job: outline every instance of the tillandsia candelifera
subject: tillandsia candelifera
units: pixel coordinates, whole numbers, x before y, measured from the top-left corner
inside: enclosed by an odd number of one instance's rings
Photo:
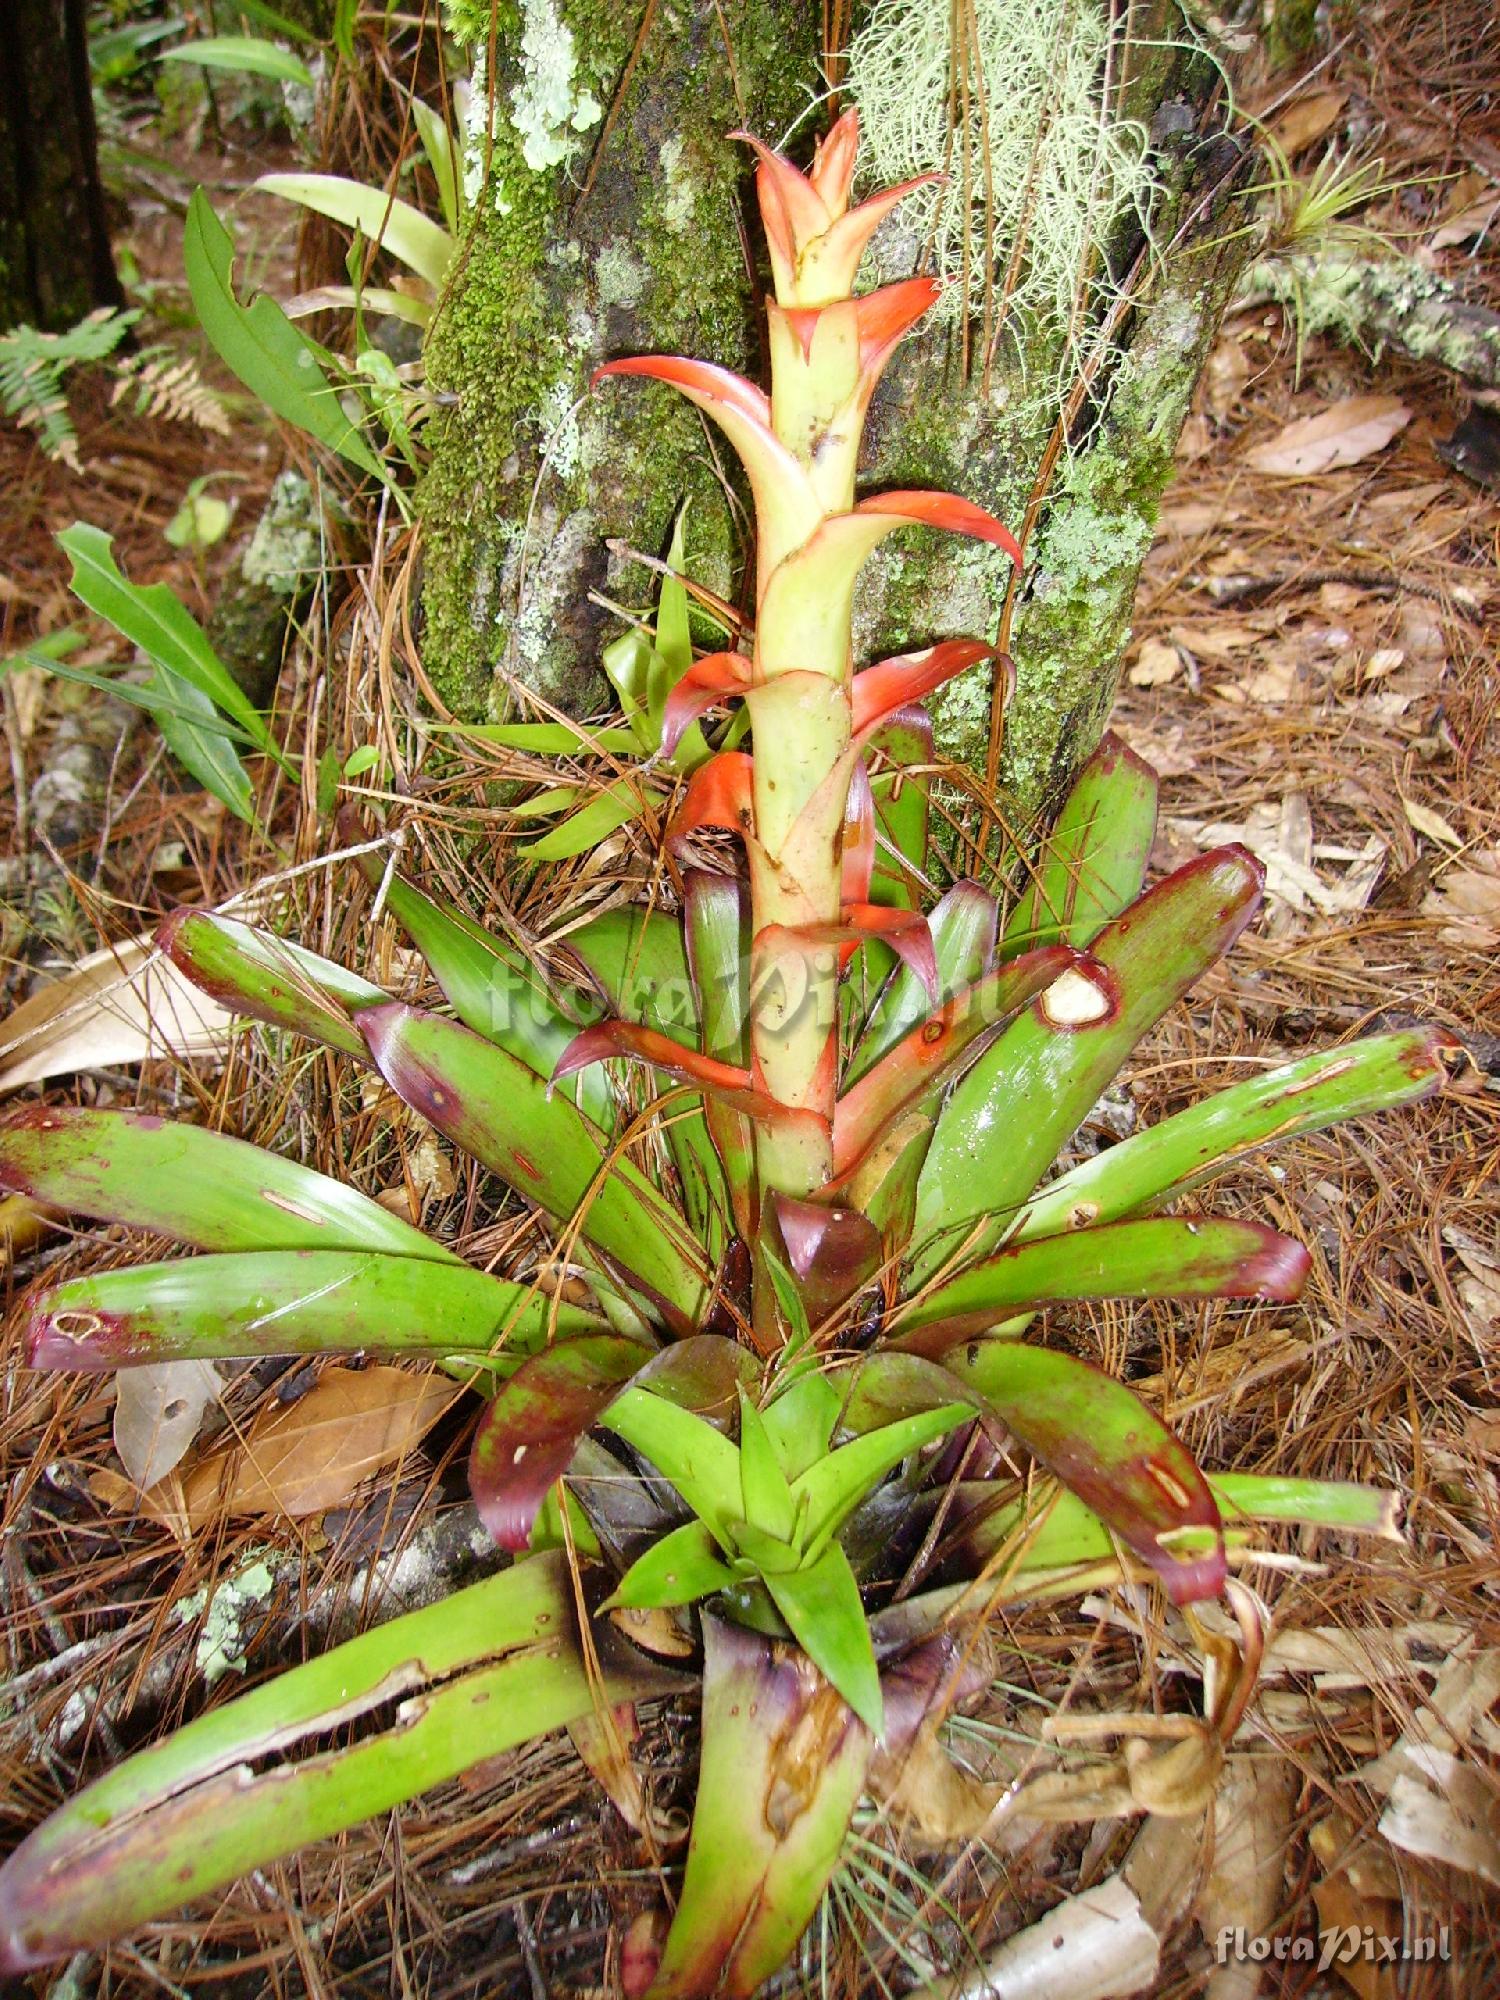
[[[998,1605],[1154,1573],[1209,1654],[1196,1802],[1252,1687],[1261,1614],[1228,1567],[1261,1519],[1390,1531],[1390,1496],[1313,1481],[1207,1476],[1128,1387],[1036,1337],[1043,1306],[1105,1297],[1294,1298],[1309,1264],[1298,1243],[1256,1223],[1197,1210],[1198,1190],[1256,1146],[1423,1095],[1443,1076],[1443,1036],[1423,1029],[1380,1035],[1252,1078],[1045,1179],[1138,1040],[1233,943],[1260,903],[1262,868],[1238,846],[1210,853],[1142,892],[1157,807],[1154,774],[1107,738],[1003,901],[963,880],[923,913],[932,737],[920,698],[991,651],[956,639],[852,672],[851,607],[859,565],[881,538],[912,522],[974,536],[1019,560],[1004,526],[949,494],[854,494],[862,421],[883,366],[938,289],[922,277],[854,296],[862,249],[904,189],[849,207],[858,125],[846,112],[804,172],[752,140],[772,271],[770,395],[706,361],[636,357],[600,371],[672,384],[718,423],[743,459],[757,511],[756,619],[749,650],[678,654],[660,704],[663,748],[705,732],[667,835],[690,865],[710,827],[743,843],[745,874],[685,866],[681,912],[614,909],[568,931],[572,983],[549,984],[525,950],[395,879],[385,895],[458,1016],[418,1009],[278,938],[202,911],[178,912],[162,935],[175,964],[239,1011],[372,1064],[395,1094],[553,1223],[553,1253],[526,1275],[492,1276],[359,1193],[228,1136],[131,1112],[33,1107],[0,1133],[0,1184],[63,1208],[177,1237],[201,1255],[64,1281],[31,1303],[31,1364],[96,1371],[173,1358],[390,1350],[431,1355],[485,1394],[469,1470],[476,1502],[512,1565],[222,1705],[98,1779],[30,1836],[0,1873],[4,1963],[18,1969],[114,1936],[259,1864],[392,1806],[502,1748],[568,1724],[588,1755],[617,1705],[702,1683],[702,1753],[691,1836],[672,1920],[634,1934],[624,1980],[652,1997],[750,1994],[795,1950],[836,1863],[861,1796],[900,1797],[903,1758],[942,1756],[931,1723],[964,1682],[974,1628]],[[646,1115],[629,1116],[614,1057],[648,1063],[671,1084]],[[1228,1592],[1242,1638],[1237,1654],[1199,1627],[1192,1605]],[[1111,1811],[1154,1802],[1132,1778]]]

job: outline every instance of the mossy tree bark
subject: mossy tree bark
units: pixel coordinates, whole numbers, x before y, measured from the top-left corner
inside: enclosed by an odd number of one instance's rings
[[[607,615],[588,601],[591,590],[649,603],[655,588],[608,541],[659,554],[680,500],[690,498],[693,570],[707,584],[731,595],[744,550],[727,448],[670,392],[625,389],[589,398],[591,372],[612,355],[651,351],[696,353],[749,373],[761,372],[754,275],[747,261],[745,151],[725,136],[739,125],[780,134],[804,109],[816,78],[816,9],[769,0],[697,0],[648,8],[641,0],[523,0],[467,0],[450,15],[476,62],[467,171],[474,216],[448,296],[427,343],[428,379],[445,406],[430,428],[433,467],[423,489],[425,663],[439,693],[470,713],[518,680],[573,714],[599,708],[609,693],[597,666]]]
[[[493,48],[492,132],[470,146],[476,217],[427,350],[431,384],[445,400],[424,495],[426,662],[440,693],[470,713],[518,681],[575,714],[603,702],[597,667],[602,615],[587,600],[591,588],[641,603],[652,593],[605,539],[659,553],[680,497],[693,496],[690,559],[701,581],[731,596],[743,557],[728,451],[666,389],[626,388],[580,403],[597,362],[626,351],[687,352],[760,375],[759,313],[741,227],[751,187],[747,160],[724,136],[742,123],[779,141],[817,86],[816,10],[754,0],[686,0],[654,10],[635,0],[499,0],[492,37],[489,6],[478,0],[465,32],[486,73]],[[909,342],[876,402],[866,471],[871,485],[937,485],[965,493],[1016,524],[1032,516],[1027,577],[1008,614],[1003,566],[963,544],[899,538],[868,565],[859,651],[897,651],[955,633],[1008,634],[1021,681],[998,775],[1013,813],[1033,816],[1051,804],[1097,740],[1112,702],[1137,580],[1194,386],[1250,245],[1233,204],[1247,176],[1239,147],[1224,136],[1221,71],[1186,35],[1172,0],[1139,0],[1108,85],[1116,115],[1148,130],[1154,166],[1150,215],[1115,214],[1092,250],[1111,280],[1070,324],[1002,336],[986,372],[955,333]],[[989,680],[981,673],[939,704],[940,741],[983,771],[989,746]],[[1068,393],[1057,389],[1075,362],[1088,372],[1049,486],[1036,485]],[[994,119],[1007,116],[1003,78],[988,76]],[[1094,0],[1035,0],[1060,14]],[[788,149],[804,154],[812,135],[805,121]]]

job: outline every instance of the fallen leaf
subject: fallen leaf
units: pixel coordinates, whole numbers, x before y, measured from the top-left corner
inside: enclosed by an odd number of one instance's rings
[[[1492,188],[1455,210],[1450,207],[1447,217],[1428,239],[1430,248],[1436,250],[1458,246],[1491,230],[1500,214],[1500,191]]]
[[[1244,698],[1252,702],[1268,705],[1284,704],[1296,698],[1301,674],[1300,664],[1295,659],[1281,658],[1271,660],[1265,667],[1245,677],[1236,684],[1236,691]]]
[[[1391,1844],[1420,1858],[1439,1861],[1500,1887],[1500,1803],[1483,1774],[1451,1753],[1431,1749],[1421,1752],[1422,1771],[1400,1775],[1391,1787],[1388,1803],[1379,1822],[1379,1830]]]
[[[1414,658],[1435,662],[1445,662],[1447,653],[1447,637],[1441,618],[1426,604],[1409,602],[1402,606],[1398,620],[1398,641],[1404,651]]]
[[[145,1058],[220,1053],[225,1046],[233,1015],[191,984],[157,949],[149,934],[92,953],[29,998],[0,1025],[0,1092],[87,1069],[137,1063]]]
[[[1207,418],[1196,412],[1188,416],[1182,427],[1174,455],[1178,462],[1189,463],[1205,457],[1213,448],[1213,434]]]
[[[1173,626],[1168,635],[1174,644],[1201,658],[1226,660],[1251,650],[1266,636],[1246,625],[1223,619],[1203,619],[1193,623]]]
[[[1213,1806],[1212,1863],[1197,1898],[1196,1915],[1203,1934],[1210,1938],[1238,1929],[1255,1938],[1272,1931],[1284,1901],[1285,1860],[1298,1775],[1295,1764],[1284,1758],[1235,1756],[1226,1760]],[[1230,1960],[1209,1973],[1204,2000],[1253,2000],[1260,1990],[1260,1969],[1253,1961]]]
[[[187,1516],[181,1476],[175,1471],[153,1487],[142,1490],[122,1474],[102,1467],[87,1479],[89,1493],[113,1515],[145,1518],[169,1529],[183,1547],[190,1546],[194,1529]]]
[[[425,1133],[408,1155],[407,1165],[412,1183],[420,1196],[427,1198],[446,1199],[454,1194],[456,1186],[456,1176],[451,1162],[432,1133]]]
[[[1268,441],[1247,451],[1245,461],[1257,471],[1304,479],[1337,467],[1355,464],[1386,446],[1410,421],[1411,411],[1398,397],[1369,395],[1342,400],[1316,415],[1289,424]]]
[[[1201,822],[1173,817],[1166,822],[1168,829],[1187,836],[1202,850],[1235,840],[1247,846],[1267,867],[1266,893],[1271,902],[1303,916],[1312,910],[1328,916],[1349,915],[1365,909],[1385,867],[1387,848],[1378,836],[1370,836],[1360,850],[1315,841],[1307,796],[1293,792],[1278,802],[1266,801],[1253,807],[1242,822]],[[1342,877],[1329,881],[1313,864],[1317,860],[1345,860],[1349,864]]]
[[[1203,501],[1187,501],[1164,505],[1159,509],[1156,526],[1156,540],[1177,540],[1197,537],[1210,532],[1220,525],[1224,514],[1223,506],[1219,503]]]
[[[1473,1333],[1483,1339],[1500,1326],[1500,1257],[1466,1231],[1450,1225],[1443,1229],[1443,1240],[1457,1254],[1464,1271],[1456,1280],[1456,1288],[1467,1313]]]
[[[1313,1895],[1318,1914],[1320,1938],[1343,1936],[1399,1937],[1402,1933],[1400,1901],[1363,1896],[1345,1878],[1335,1875],[1313,1884]],[[1373,1958],[1341,1950],[1333,1959],[1333,1969],[1358,2000],[1399,2000],[1398,1965],[1383,1967]]]
[[[198,1527],[222,1513],[281,1513],[297,1519],[341,1504],[361,1481],[406,1456],[463,1390],[439,1373],[417,1374],[389,1366],[363,1368],[329,1367],[305,1396],[290,1404],[267,1404],[236,1443],[199,1461],[183,1474],[188,1518]]]
[[[1118,1873],[1095,1887],[1063,1899],[1043,1920],[1012,1936],[988,1955],[977,1969],[962,1976],[937,1980],[915,1990],[912,2000],[1012,2000],[1106,2000],[1147,1990],[1155,1985],[1161,1968],[1158,1936],[1143,1916],[1138,1897]]]
[[[1250,368],[1240,340],[1228,333],[1220,335],[1209,355],[1201,380],[1205,409],[1214,422],[1222,425],[1235,407],[1249,379]]]
[[[1402,802],[1407,819],[1416,831],[1440,844],[1459,849],[1464,845],[1462,836],[1437,812],[1403,795]]]
[[[1347,100],[1347,92],[1330,88],[1299,97],[1270,125],[1269,132],[1289,160],[1293,159],[1332,130]]]
[[[194,1441],[205,1411],[216,1402],[223,1383],[211,1361],[179,1360],[122,1369],[116,1374],[116,1401],[113,1425],[115,1448],[131,1480],[142,1489],[156,1484],[175,1468]]]
[[[1141,642],[1134,665],[1129,669],[1128,677],[1131,684],[1138,687],[1152,687],[1169,683],[1180,675],[1183,669],[1182,657],[1175,646],[1153,637],[1148,637]]]
[[[1389,1795],[1378,1829],[1392,1845],[1425,1859],[1437,1860],[1500,1886],[1500,1804],[1487,1777],[1464,1755],[1474,1735],[1483,1735],[1500,1692],[1500,1649],[1492,1648],[1451,1658],[1393,1746],[1354,1774],[1368,1790]]]
[[[1196,770],[1197,760],[1193,750],[1187,745],[1185,726],[1178,723],[1158,734],[1135,723],[1116,722],[1115,730],[1135,753],[1150,765],[1160,778],[1165,779],[1187,775]]]

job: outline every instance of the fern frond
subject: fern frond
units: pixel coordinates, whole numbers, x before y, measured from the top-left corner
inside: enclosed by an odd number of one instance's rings
[[[135,413],[152,420],[186,423],[213,434],[229,435],[230,420],[220,395],[202,379],[196,359],[182,355],[161,343],[124,358],[117,366],[118,378],[111,400],[114,405],[133,393]]]
[[[47,333],[23,324],[0,336],[0,402],[8,419],[36,431],[44,453],[78,471],[83,470],[63,384],[69,370],[79,364],[103,360],[113,351],[140,315],[139,309],[100,308],[62,333]]]

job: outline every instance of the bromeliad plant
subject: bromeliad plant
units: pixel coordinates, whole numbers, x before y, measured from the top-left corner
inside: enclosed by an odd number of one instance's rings
[[[891,351],[936,297],[924,278],[852,296],[861,249],[903,189],[848,207],[858,128],[846,113],[804,173],[758,144],[758,187],[773,269],[771,396],[707,362],[639,357],[600,371],[671,383],[725,430],[747,468],[759,526],[755,625],[749,648],[681,662],[659,713],[667,753],[717,705],[742,702],[752,743],[695,761],[667,835],[682,862],[682,913],[614,910],[568,932],[568,977],[549,983],[524,951],[397,879],[386,895],[458,1017],[418,1009],[280,939],[204,912],[179,912],[162,938],[177,966],[243,1012],[372,1064],[396,1095],[552,1222],[552,1250],[530,1270],[498,1278],[348,1188],[228,1137],[134,1113],[33,1108],[0,1133],[0,1184],[68,1209],[173,1235],[201,1255],[62,1282],[31,1306],[31,1363],[97,1370],[171,1358],[388,1349],[429,1354],[485,1393],[469,1470],[479,1510],[513,1565],[215,1710],[98,1780],[30,1837],[0,1873],[0,1937],[13,1969],[104,1939],[269,1859],[377,1812],[532,1734],[564,1725],[621,1796],[617,1705],[702,1680],[702,1750],[695,1815],[674,1918],[628,1958],[631,1992],[749,1995],[796,1946],[836,1862],[861,1793],[894,1797],[891,1776],[957,1686],[966,1630],[998,1604],[1154,1573],[1213,1658],[1196,1746],[1200,1799],[1252,1687],[1260,1617],[1227,1569],[1258,1519],[1390,1531],[1389,1496],[1296,1480],[1209,1477],[1132,1390],[1034,1335],[1044,1305],[1109,1297],[1294,1298],[1309,1260],[1271,1228],[1198,1209],[1199,1191],[1256,1146],[1423,1095],[1442,1077],[1442,1036],[1423,1030],[1383,1035],[1258,1076],[1045,1178],[1137,1041],[1233,943],[1259,905],[1260,865],[1228,846],[1143,889],[1157,801],[1153,774],[1113,740],[1090,761],[1008,907],[967,881],[922,913],[931,735],[919,699],[989,650],[957,639],[852,672],[850,610],[859,564],[881,538],[911,523],[968,534],[1019,560],[1005,527],[961,498],[913,491],[854,497],[864,411]],[[1243,1636],[1240,1658],[1200,1632],[1192,1607],[1227,1590]],[[697,866],[700,829],[725,828],[744,846],[744,875]],[[669,1080],[650,1115],[629,1117],[618,1057]],[[1128,1759],[1112,1812],[1162,1801]]]

